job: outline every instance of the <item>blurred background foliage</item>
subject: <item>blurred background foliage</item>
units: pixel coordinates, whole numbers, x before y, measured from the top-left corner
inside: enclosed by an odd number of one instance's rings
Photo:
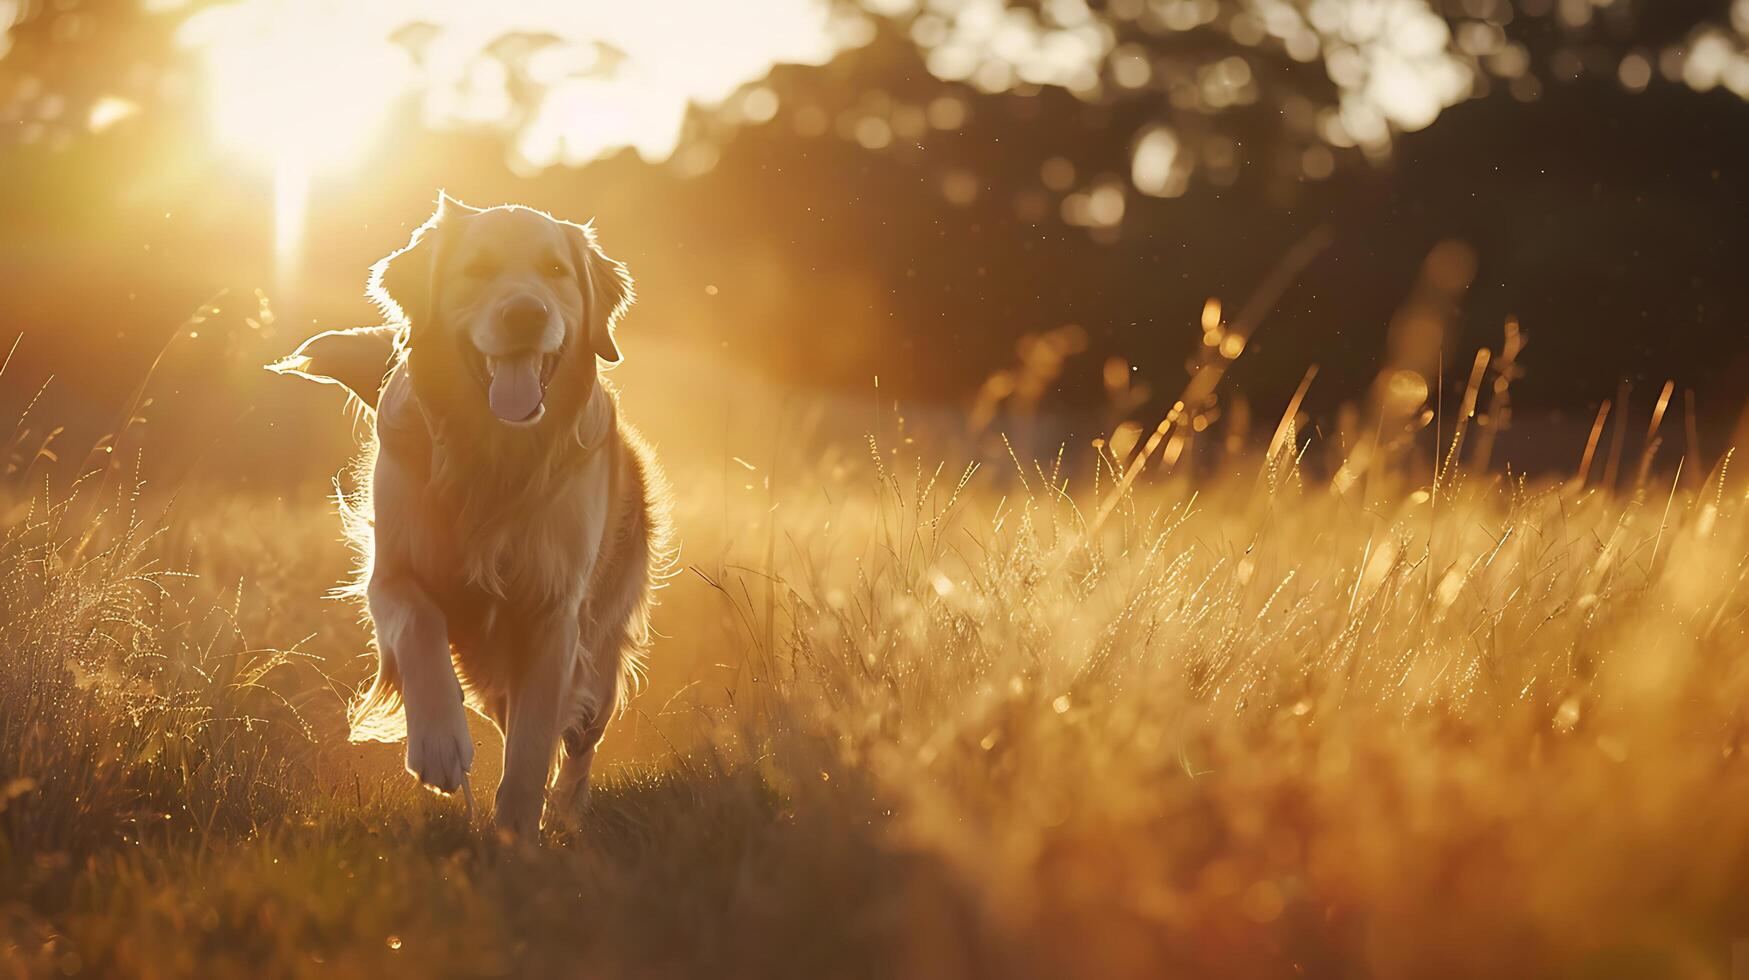
[[[1054,359],[1049,390],[1031,393],[1053,433],[1080,443],[1110,433],[1112,394],[1146,426],[1167,409],[1203,350],[1196,325],[1210,295],[1236,309],[1309,234],[1326,243],[1280,291],[1229,381],[1276,412],[1311,364],[1321,371],[1304,402],[1315,425],[1399,359],[1393,314],[1412,299],[1442,241],[1463,245],[1417,369],[1448,396],[1463,389],[1476,347],[1500,345],[1508,317],[1523,325],[1513,424],[1498,452],[1522,466],[1567,465],[1605,397],[1647,410],[1668,378],[1692,402],[1702,445],[1721,446],[1749,392],[1749,284],[1741,273],[1749,245],[1749,0],[894,0],[608,5],[0,0],[0,214],[0,344],[20,334],[0,411],[20,411],[39,394],[18,379],[57,376],[36,409],[79,435],[107,432],[148,365],[160,360],[152,420],[199,425],[166,465],[189,467],[211,450],[268,460],[312,446],[297,393],[264,382],[255,369],[314,329],[364,322],[363,272],[423,218],[439,185],[472,204],[516,201],[599,222],[609,251],[632,265],[643,301],[626,327],[628,387],[674,417],[651,425],[661,438],[756,390],[858,404],[872,395],[962,413],[1006,366],[1044,352]],[[716,389],[674,384],[689,363],[715,373]]]

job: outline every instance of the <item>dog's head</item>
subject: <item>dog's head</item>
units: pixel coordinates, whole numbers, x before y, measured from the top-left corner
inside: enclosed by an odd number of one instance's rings
[[[621,358],[612,331],[633,297],[632,282],[623,265],[607,257],[598,246],[592,227],[559,220],[524,206],[473,209],[442,194],[435,213],[413,233],[408,245],[372,267],[369,293],[390,316],[404,325],[414,387],[429,409],[505,426],[535,427],[553,409],[569,413],[584,403],[597,382],[597,359],[614,364]]]

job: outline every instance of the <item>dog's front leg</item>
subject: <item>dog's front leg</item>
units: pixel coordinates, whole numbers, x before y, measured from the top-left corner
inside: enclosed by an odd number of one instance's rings
[[[446,618],[418,581],[407,575],[373,575],[367,590],[370,608],[382,655],[394,663],[401,685],[406,725],[406,769],[425,785],[444,794],[460,789],[473,761],[473,743],[468,727],[462,693],[450,654]]]
[[[538,836],[547,787],[558,742],[562,708],[571,685],[577,639],[576,613],[551,613],[530,624],[525,634],[525,648],[520,651],[525,667],[509,691],[504,754],[504,774],[496,796],[495,825],[530,841]]]

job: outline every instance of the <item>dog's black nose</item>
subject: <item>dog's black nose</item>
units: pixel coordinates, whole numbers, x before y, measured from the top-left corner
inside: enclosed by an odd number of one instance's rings
[[[535,296],[528,294],[522,294],[511,298],[501,307],[499,315],[502,325],[517,343],[533,343],[539,338],[549,322],[549,310],[545,303]]]

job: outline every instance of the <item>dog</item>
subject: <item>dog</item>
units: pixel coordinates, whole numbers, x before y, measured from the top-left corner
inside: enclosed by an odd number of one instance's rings
[[[385,314],[386,325],[317,334],[270,370],[346,387],[375,417],[357,465],[359,489],[340,495],[343,523],[361,558],[352,593],[363,600],[374,629],[376,678],[348,711],[352,741],[406,741],[406,770],[438,794],[466,791],[474,748],[465,712],[469,707],[487,717],[503,735],[503,773],[492,816],[497,827],[525,840],[556,819],[571,823],[586,799],[590,767],[608,723],[638,678],[649,641],[653,593],[673,563],[666,485],[652,450],[625,421],[600,367],[620,362],[614,331],[635,296],[629,272],[600,249],[594,230],[523,206],[469,207],[440,192],[436,210],[403,247],[372,267],[367,294]]]

